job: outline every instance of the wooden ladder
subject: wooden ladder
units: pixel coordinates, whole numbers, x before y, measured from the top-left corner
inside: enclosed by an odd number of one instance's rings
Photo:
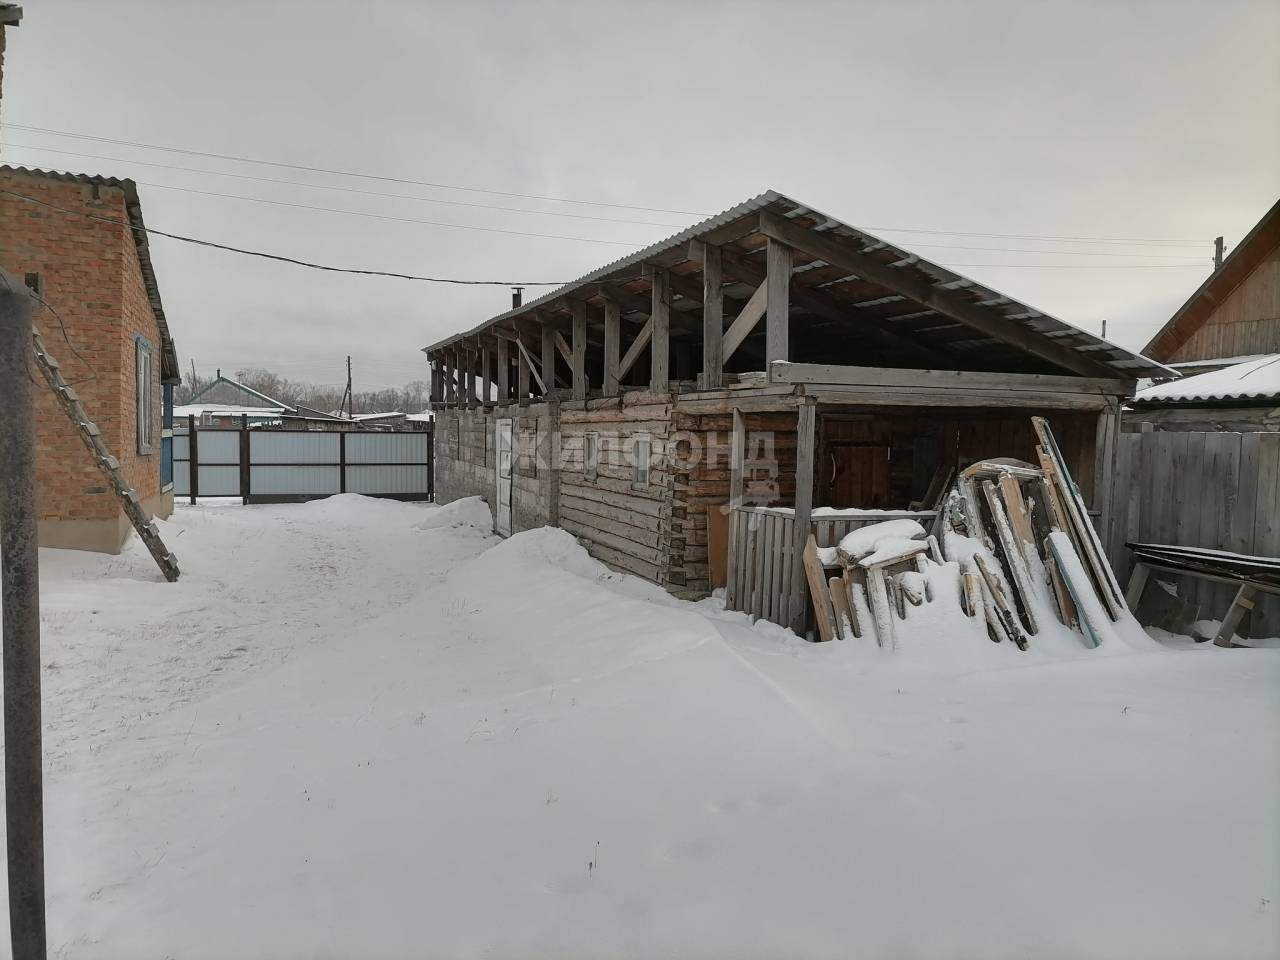
[[[169,582],[177,581],[180,574],[176,558],[165,546],[154,523],[144,513],[136,492],[123,477],[118,460],[110,452],[97,426],[87,415],[76,392],[60,373],[59,362],[48,352],[38,332],[33,335],[35,359],[40,370],[62,409],[75,426],[96,464],[113,488],[133,526]]]

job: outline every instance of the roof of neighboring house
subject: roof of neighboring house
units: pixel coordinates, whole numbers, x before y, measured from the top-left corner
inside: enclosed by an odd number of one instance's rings
[[[759,224],[768,216],[794,239],[798,257],[810,262],[797,266],[792,276],[792,314],[838,313],[846,322],[841,337],[865,337],[874,344],[888,337],[913,349],[922,348],[955,363],[1010,364],[1031,355],[1063,368],[1093,376],[1133,378],[1172,375],[1169,369],[774,191],[769,191],[482,323],[422,349],[429,353],[533,314],[563,308],[566,301],[629,293],[624,285],[644,281],[651,266],[666,269],[679,278],[697,268],[692,240],[719,246],[756,277],[763,273],[765,241]],[[691,322],[700,304],[674,290],[671,315]],[[824,247],[843,262],[839,265],[803,249],[798,242],[808,239],[813,249]],[[969,322],[951,319],[960,312]]]
[[[351,419],[355,421],[372,421],[382,419],[391,419],[404,418],[407,416],[402,412],[380,412],[378,413],[354,414]]]
[[[1279,199],[1224,260],[1221,267],[1214,271],[1153,337],[1143,350],[1144,354],[1159,359],[1170,358],[1196,333],[1213,312],[1280,242],[1280,201]]]
[[[263,407],[268,407],[286,411],[294,409],[292,406],[269,396],[229,377],[223,376],[219,370],[215,379],[196,392],[191,399],[192,404],[196,403],[203,396],[221,385],[227,385],[263,401]],[[249,409],[261,409],[241,405]]]
[[[0,173],[17,173],[62,181],[118,188],[124,193],[126,209],[146,291],[162,339],[161,362],[162,378],[167,382],[178,382],[181,377],[174,342],[170,333],[153,266],[149,253],[149,244],[136,183],[130,179],[59,172],[20,166],[0,165]],[[79,216],[85,216],[79,211],[74,212]]]
[[[1254,358],[1210,372],[1144,388],[1136,393],[1133,403],[1145,405],[1166,404],[1185,404],[1209,401],[1231,401],[1280,399],[1280,354],[1272,354]]]
[[[238,405],[206,402],[202,403],[196,402],[182,405],[175,405],[173,412],[175,418],[183,418],[189,416],[203,416],[205,413],[236,416],[270,416],[277,417],[285,412],[285,408],[279,407],[249,407]]]

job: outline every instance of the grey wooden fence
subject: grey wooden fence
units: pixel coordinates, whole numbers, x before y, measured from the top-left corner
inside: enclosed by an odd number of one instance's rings
[[[1280,433],[1166,431],[1120,434],[1108,551],[1119,578],[1125,583],[1132,563],[1125,541],[1160,543],[1209,548],[1267,557],[1280,557]],[[1188,618],[1221,619],[1229,606],[1234,587],[1177,577],[1178,596],[1189,604]],[[1241,632],[1251,637],[1280,635],[1280,597],[1262,599]],[[1172,576],[1161,573],[1158,579],[1170,581]]]
[[[800,562],[793,548],[794,510],[742,505],[733,509],[730,519],[729,558],[726,593],[726,607],[747,613],[754,618],[785,624],[791,623],[792,603],[808,603],[806,594],[794,598],[791,594],[793,565]],[[848,532],[881,521],[904,518],[917,519],[927,530],[936,515],[933,511],[849,510],[831,514],[820,508],[811,519],[811,528],[818,546],[835,546]]]

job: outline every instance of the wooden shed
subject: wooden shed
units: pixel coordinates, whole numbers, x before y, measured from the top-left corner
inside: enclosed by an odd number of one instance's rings
[[[1029,415],[1048,416],[1097,521],[1106,525],[1121,401],[1133,394],[1136,378],[1170,374],[1170,370],[776,192],[769,192],[425,349],[432,365],[433,407],[437,414],[437,500],[484,495],[502,533],[555,523],[577,536],[592,555],[689,598],[724,585],[729,606],[800,628],[808,611],[797,547],[812,530],[825,546],[853,527],[895,516],[926,516],[946,467],[996,455],[1035,460]]]

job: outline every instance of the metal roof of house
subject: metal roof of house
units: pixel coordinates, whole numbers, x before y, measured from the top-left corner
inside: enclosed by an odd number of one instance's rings
[[[264,407],[275,408],[286,411],[293,410],[292,406],[254,389],[232,378],[222,375],[219,369],[214,379],[207,384],[194,394],[188,404],[193,404],[207,393],[220,385],[224,384],[266,402]]]
[[[1186,404],[1199,402],[1259,400],[1280,400],[1280,353],[1257,357],[1209,372],[1147,387],[1138,391],[1132,402],[1137,405]]]
[[[162,341],[162,378],[171,382],[179,380],[181,376],[174,342],[170,333],[153,265],[149,253],[149,244],[136,183],[130,179],[62,172],[12,165],[0,165],[0,173],[14,173],[61,181],[117,188],[124,192],[126,209],[144,283]],[[13,191],[6,191],[10,196],[31,200]],[[43,206],[52,206],[39,200]],[[75,215],[84,216],[78,210]]]
[[[1097,372],[1115,377],[1176,376],[1176,372],[910,252],[779,193],[770,190],[632,254],[602,266],[553,291],[422,349],[428,353],[483,333],[493,327],[562,304],[566,298],[590,299],[592,284],[641,282],[645,263],[655,263],[678,274],[682,264],[690,263],[689,241],[699,240],[724,246],[741,259],[763,265],[764,240],[754,227],[762,213],[772,213],[857,255],[874,257],[876,267],[902,271],[916,287],[927,291],[921,301],[799,251],[792,289],[826,297],[854,320],[867,319],[898,336],[972,362],[977,350],[1000,354],[1033,352],[949,319],[936,300],[959,297],[966,308],[974,308],[1007,328],[1021,327],[1020,339],[1062,346],[1094,364]],[[674,299],[672,317],[699,307],[686,299]],[[805,314],[804,306],[796,304],[794,291],[792,313]]]

